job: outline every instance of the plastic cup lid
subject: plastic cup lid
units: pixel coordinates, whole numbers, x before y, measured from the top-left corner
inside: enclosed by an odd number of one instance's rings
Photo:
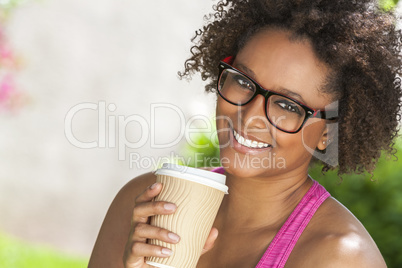
[[[224,192],[227,194],[228,192],[228,187],[225,185],[226,181],[226,176],[218,173],[200,169],[183,166],[175,164],[168,163],[164,163],[161,168],[156,171],[155,174],[160,175],[166,175],[175,177],[195,182],[208,186],[215,188]]]

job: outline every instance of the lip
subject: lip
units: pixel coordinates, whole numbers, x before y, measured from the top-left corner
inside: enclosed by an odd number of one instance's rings
[[[239,143],[235,138],[233,132],[234,128],[230,128],[230,140],[232,145],[233,143],[233,148],[237,151],[244,154],[259,154],[264,152],[271,151],[273,147],[271,143],[269,143],[271,146],[264,148],[253,148],[247,147]],[[252,135],[246,135],[243,133],[236,130],[237,133],[248,139],[253,140],[259,142],[266,143],[268,142],[263,141],[260,139]]]

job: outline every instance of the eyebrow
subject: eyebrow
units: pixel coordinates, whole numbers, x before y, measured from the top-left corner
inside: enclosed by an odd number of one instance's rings
[[[235,65],[239,66],[238,67],[238,69],[244,72],[248,75],[252,77],[255,80],[256,75],[255,74],[253,71],[246,66],[240,63]]]
[[[305,102],[301,95],[288,89],[281,87],[280,86],[280,91],[278,91],[272,90],[272,91],[288,96],[293,98],[303,103],[304,104]],[[238,63],[236,68],[243,72],[249,76],[253,79],[256,80],[256,76],[254,72],[246,66],[240,63]],[[263,88],[265,89],[264,86]],[[268,88],[267,90],[269,90]]]
[[[278,92],[288,96],[293,98],[297,100],[305,105],[305,102],[301,95],[288,89],[284,88],[280,88],[281,92]]]

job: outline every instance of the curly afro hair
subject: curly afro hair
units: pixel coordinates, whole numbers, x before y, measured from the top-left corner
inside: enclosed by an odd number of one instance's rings
[[[310,39],[318,58],[330,66],[334,74],[329,86],[322,90],[339,100],[338,139],[338,174],[372,172],[383,150],[395,155],[394,140],[398,133],[400,116],[401,85],[399,77],[401,73],[401,31],[396,29],[396,19],[394,15],[378,8],[376,3],[369,0],[223,0],[214,5],[214,12],[206,16],[207,25],[198,31],[192,40],[195,44],[191,49],[192,56],[186,60],[184,73],[178,73],[181,78],[190,76],[198,71],[204,81],[208,81],[205,91],[215,91],[217,80],[217,68],[219,61],[229,56],[236,56],[248,40],[258,31],[265,28],[274,27],[290,31],[297,36]],[[333,168],[328,163],[323,163],[323,172]]]

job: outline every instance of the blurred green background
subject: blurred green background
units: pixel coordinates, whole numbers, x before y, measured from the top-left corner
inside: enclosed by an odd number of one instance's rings
[[[0,233],[0,267],[5,268],[78,268],[87,267],[88,260],[69,255],[43,245],[33,244],[23,241],[5,234]]]

